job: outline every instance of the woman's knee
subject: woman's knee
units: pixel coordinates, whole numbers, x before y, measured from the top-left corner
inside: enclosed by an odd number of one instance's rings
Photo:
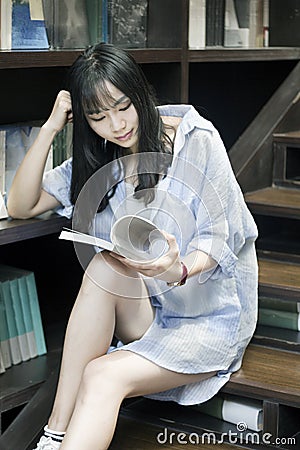
[[[129,388],[126,385],[126,380],[122,380],[121,373],[120,371],[116,369],[114,364],[110,364],[109,358],[106,354],[105,356],[100,357],[93,360],[88,363],[85,368],[82,376],[81,391],[85,397],[89,397],[96,398],[94,397],[117,395],[121,398],[124,399]]]

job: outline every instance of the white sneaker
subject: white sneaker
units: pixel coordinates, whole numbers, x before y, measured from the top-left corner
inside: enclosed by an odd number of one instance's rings
[[[42,436],[40,440],[37,444],[37,447],[33,450],[57,450],[60,448],[61,444],[61,442],[54,441],[51,437]]]

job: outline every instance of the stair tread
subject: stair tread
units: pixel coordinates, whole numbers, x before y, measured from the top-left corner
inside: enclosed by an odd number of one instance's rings
[[[282,142],[286,142],[291,143],[291,142],[300,143],[300,131],[298,130],[294,131],[284,132],[277,133],[274,133],[273,136],[274,140]]]
[[[169,442],[159,444],[157,438],[158,434],[162,435],[162,431],[166,429],[166,424],[160,426],[144,422],[136,418],[127,417],[121,415],[118,421],[115,434],[109,450],[139,450],[143,447],[143,450],[152,450],[161,446],[166,449],[175,450],[180,448],[181,449],[184,444],[185,449],[191,450],[195,448],[195,441],[190,443],[187,438],[188,431],[185,436],[181,435],[181,439],[178,441],[176,437],[177,433],[173,434],[172,440],[169,436]],[[220,443],[214,443],[214,446],[209,440],[207,446],[201,439],[201,448],[209,450],[213,447],[214,450],[235,450],[244,449],[244,447],[228,444],[224,442]],[[184,437],[187,442],[183,444],[182,441]],[[168,429],[169,435],[172,431],[172,428]]]
[[[245,194],[245,200],[250,210],[254,213],[280,215],[300,218],[300,189],[276,187],[269,187],[250,192]]]
[[[300,212],[300,190],[296,189],[283,188],[275,187],[268,187],[262,189],[245,194],[245,198],[247,203],[256,203],[264,205],[271,205],[281,207],[290,207],[297,208]]]
[[[243,395],[250,395],[262,399],[268,398],[288,404],[299,405],[300,397],[300,355],[296,353],[283,350],[264,347],[260,345],[250,344],[246,350],[242,366],[240,370],[232,375],[230,381],[224,386],[223,391]]]
[[[263,258],[259,258],[259,283],[260,287],[267,286],[277,288],[283,290],[288,290],[293,291],[299,293],[299,300],[300,302],[300,265],[291,263],[284,261],[275,261]]]

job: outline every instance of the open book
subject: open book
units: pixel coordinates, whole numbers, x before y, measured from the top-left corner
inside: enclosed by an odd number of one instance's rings
[[[166,239],[160,230],[149,220],[139,216],[133,215],[125,215],[117,220],[112,227],[110,235],[111,242],[96,237],[91,235],[82,233],[74,230],[64,229],[60,234],[59,238],[81,243],[90,244],[109,251],[117,253],[129,259],[136,261],[150,261],[158,258],[164,254],[168,249],[168,244]]]

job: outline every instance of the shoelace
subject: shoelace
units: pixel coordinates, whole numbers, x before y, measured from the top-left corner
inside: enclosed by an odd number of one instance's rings
[[[53,440],[49,437],[42,436],[35,450],[58,450],[60,445],[59,443],[53,442]]]

